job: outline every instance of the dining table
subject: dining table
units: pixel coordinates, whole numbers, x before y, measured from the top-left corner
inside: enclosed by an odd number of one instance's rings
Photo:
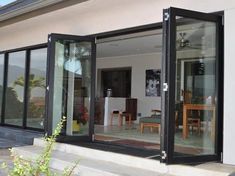
[[[211,125],[211,136],[212,140],[214,140],[215,134],[215,112],[216,114],[215,109],[216,109],[215,106],[216,105],[201,104],[184,104],[183,107],[183,131],[182,135],[183,139],[189,138],[188,137],[189,132],[188,123],[188,113],[186,113],[190,110],[199,110],[210,111],[212,112]]]

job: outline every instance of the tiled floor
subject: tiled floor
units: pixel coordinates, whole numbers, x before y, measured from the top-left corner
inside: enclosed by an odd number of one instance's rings
[[[102,141],[111,142],[117,144],[121,144],[128,145],[135,147],[141,147],[147,149],[155,149],[159,150],[160,140],[160,136],[157,129],[154,130],[154,132],[151,132],[150,129],[146,128],[143,133],[140,132],[139,125],[134,123],[131,127],[123,125],[122,127],[116,126],[109,126],[105,127],[100,125],[96,125],[95,128],[95,135],[97,140]],[[178,130],[175,136],[175,152],[187,154],[191,154],[195,155],[200,154],[211,153],[215,152],[212,150],[214,149],[212,140],[211,139],[209,134],[203,134],[203,132],[199,135],[198,133],[194,132],[189,134],[189,136],[187,139],[183,139],[182,136],[182,130]]]

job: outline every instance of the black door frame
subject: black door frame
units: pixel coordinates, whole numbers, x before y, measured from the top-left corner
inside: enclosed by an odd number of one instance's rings
[[[162,91],[162,128],[161,149],[162,147],[161,154],[162,158],[161,161],[169,164],[176,163],[186,163],[212,161],[219,160],[221,159],[222,145],[223,114],[223,35],[222,18],[220,15],[203,13],[176,8],[163,9],[163,44],[162,75],[162,82],[165,83],[163,86],[164,91]],[[216,93],[217,101],[216,105],[215,144],[215,155],[186,156],[182,157],[174,157],[174,147],[175,113],[175,76],[176,42],[176,16],[184,17],[189,18],[207,21],[211,21],[216,23],[216,37],[217,35],[216,44]]]
[[[84,42],[84,41],[91,42],[91,48],[92,46],[91,55],[91,86],[90,99],[89,130],[88,135],[76,136],[72,136],[62,135],[58,137],[58,141],[65,142],[74,142],[79,140],[86,141],[91,141],[93,140],[94,128],[94,111],[95,105],[94,107],[95,95],[95,85],[96,71],[95,73],[96,64],[95,60],[96,54],[96,49],[95,38],[93,37],[87,36],[83,36],[69,35],[52,33],[48,35],[48,47],[47,72],[48,74],[46,82],[46,115],[45,128],[46,132],[48,135],[52,135],[53,131],[52,127],[53,117],[53,104],[54,82],[54,76],[55,54],[55,44],[56,40],[60,39],[63,40],[74,40]]]

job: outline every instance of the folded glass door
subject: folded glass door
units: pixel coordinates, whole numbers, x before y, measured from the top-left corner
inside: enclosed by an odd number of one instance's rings
[[[214,160],[219,160],[221,155],[222,137],[222,109],[223,105],[222,94],[223,90],[222,54],[222,28],[221,17],[217,15],[197,12],[174,8],[170,8],[163,11],[163,31],[164,35],[163,42],[163,89],[162,104],[163,116],[162,124],[163,128],[162,143],[162,161],[169,163],[190,162],[202,162]]]
[[[65,141],[81,139],[91,140],[93,133],[94,98],[95,72],[95,47],[94,38],[88,37],[54,34],[50,34],[48,40],[48,69],[49,76],[47,82],[47,130],[48,134],[52,134],[57,125],[63,117],[67,118],[61,133],[61,138]]]

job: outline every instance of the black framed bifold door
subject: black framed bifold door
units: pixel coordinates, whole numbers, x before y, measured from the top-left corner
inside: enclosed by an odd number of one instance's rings
[[[214,14],[209,14],[175,8],[171,8],[163,10],[163,57],[162,66],[163,72],[162,77],[163,81],[162,108],[162,139],[161,147],[162,161],[168,163],[186,163],[212,161],[220,159],[222,150],[222,131],[223,115],[222,111],[223,103],[223,67],[222,54],[223,50],[222,17]]]
[[[66,117],[66,121],[62,130],[59,139],[63,141],[92,140],[93,133],[94,129],[93,124],[94,119],[95,75],[95,41],[93,37],[79,36],[56,34],[50,34],[48,38],[48,67],[47,94],[47,132],[49,135],[53,132],[60,120],[64,117]]]

